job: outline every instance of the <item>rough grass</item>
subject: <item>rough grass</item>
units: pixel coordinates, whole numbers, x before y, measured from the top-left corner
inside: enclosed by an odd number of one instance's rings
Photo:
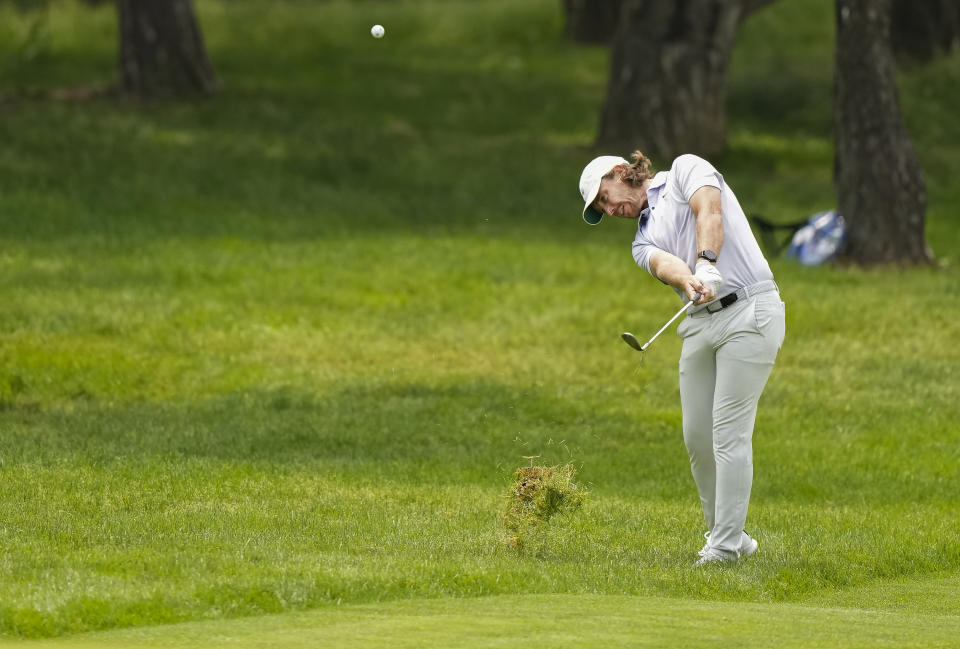
[[[562,43],[559,9],[554,2],[198,2],[224,93],[210,102],[5,101],[0,110],[0,632],[37,636],[367,603],[498,594],[597,594],[905,610],[957,615],[944,593],[960,566],[957,530],[960,291],[949,279],[960,237],[954,215],[960,129],[952,118],[960,80],[957,56],[901,72],[901,99],[928,179],[930,243],[943,265],[925,269],[809,269],[773,260],[787,306],[787,339],[761,405],[755,441],[755,484],[749,523],[762,551],[734,570],[690,571],[704,531],[679,429],[675,336],[661,336],[642,368],[618,337],[622,330],[654,332],[677,307],[674,296],[632,266],[628,223],[588,229],[578,220],[574,182],[586,158],[605,84],[606,51]],[[830,120],[830,1],[778,2],[748,21],[730,73],[730,149],[718,162],[748,211],[789,221],[832,206]],[[4,90],[108,83],[113,79],[112,9],[57,1],[38,15],[0,6],[0,71]],[[577,460],[578,480],[592,495],[576,516],[553,519],[545,552],[523,557],[501,543],[499,518],[513,469],[533,454],[549,467]],[[380,42],[366,35],[375,21],[388,27]]]

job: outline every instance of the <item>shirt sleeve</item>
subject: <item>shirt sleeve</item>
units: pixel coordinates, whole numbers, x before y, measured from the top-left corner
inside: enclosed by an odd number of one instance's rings
[[[671,170],[676,180],[677,186],[684,200],[688,203],[696,191],[702,187],[709,186],[722,190],[723,176],[707,161],[693,154],[684,154],[675,159]]]
[[[638,231],[632,246],[632,252],[635,262],[642,268],[652,275],[650,268],[650,258],[654,251],[659,249],[647,239],[641,226]]]

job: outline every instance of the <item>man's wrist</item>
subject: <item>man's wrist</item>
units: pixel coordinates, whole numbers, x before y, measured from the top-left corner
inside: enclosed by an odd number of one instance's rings
[[[703,249],[698,254],[698,263],[702,260],[715,264],[717,261],[717,254],[713,250],[707,249]]]

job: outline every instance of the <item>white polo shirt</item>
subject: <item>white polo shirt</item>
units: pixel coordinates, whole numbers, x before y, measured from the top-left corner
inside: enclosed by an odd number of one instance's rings
[[[694,273],[698,254],[695,216],[689,204],[691,197],[700,187],[709,186],[721,189],[723,244],[718,254],[717,267],[724,280],[718,296],[723,296],[746,286],[773,279],[773,274],[750,228],[746,217],[736,197],[719,172],[707,161],[693,154],[685,154],[676,158],[668,172],[658,172],[651,180],[647,193],[649,211],[641,215],[632,251],[636,263],[650,273],[650,258],[653,251],[660,250],[673,254],[685,262]]]

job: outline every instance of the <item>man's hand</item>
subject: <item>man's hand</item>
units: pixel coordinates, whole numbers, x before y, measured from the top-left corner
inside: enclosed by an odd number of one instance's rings
[[[661,250],[657,250],[650,256],[650,267],[652,274],[663,282],[673,287],[687,296],[696,305],[701,305],[716,297],[722,283],[722,279],[718,271],[708,262],[704,262],[710,267],[711,271],[704,271],[705,275],[701,275],[700,265],[697,266],[696,274],[691,274],[690,269],[686,262],[671,254]],[[707,284],[714,282],[712,295]]]
[[[704,303],[713,300],[717,298],[723,282],[723,278],[715,265],[705,260],[701,260],[696,267],[696,271],[694,278],[701,283],[703,295],[700,303]]]
[[[699,305],[708,301],[706,293],[706,288],[702,281],[693,275],[688,274],[679,279],[677,288],[683,291],[691,302],[695,305]]]

